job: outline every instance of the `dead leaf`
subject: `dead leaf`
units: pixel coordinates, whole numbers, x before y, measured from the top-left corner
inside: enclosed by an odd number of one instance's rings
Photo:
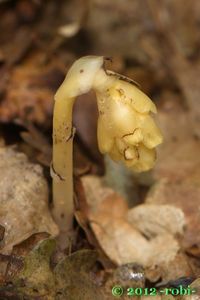
[[[200,239],[199,234],[200,226],[199,222],[200,214],[198,207],[199,207],[200,187],[190,183],[184,182],[176,182],[174,183],[164,179],[158,182],[150,192],[147,197],[146,203],[151,204],[161,205],[165,204],[174,206],[180,208],[184,212],[186,223],[186,229],[183,237],[182,244],[185,249],[193,246],[194,245],[200,245]]]
[[[14,37],[12,41],[12,43],[10,43],[10,40],[8,43],[4,43],[3,48],[2,50],[4,54],[4,58],[9,66],[20,62],[26,55],[28,52],[30,50],[33,39],[33,34],[30,34],[29,28],[25,27],[20,28],[17,33]]]
[[[33,124],[29,123],[30,124],[26,123],[28,124],[23,124],[27,127],[25,128],[29,131],[24,131],[20,133],[21,136],[24,141],[35,150],[34,156],[36,157],[37,161],[41,163],[46,166],[50,167],[52,156],[52,150],[50,144],[44,134],[37,129]]]
[[[157,120],[159,127],[160,127],[164,137],[164,143],[159,148],[158,159],[154,169],[154,177],[157,179],[163,178],[167,178],[172,182],[183,180],[187,178],[193,180],[193,176],[196,183],[200,175],[200,158],[198,154],[199,150],[200,143],[193,134],[191,121],[189,120],[187,109],[186,111],[181,103],[181,98],[177,95],[173,93],[169,92],[164,92],[161,96],[161,100],[162,104],[159,108],[159,112],[157,116]]]
[[[64,76],[62,72],[62,67],[58,61],[45,65],[40,60],[40,55],[34,55],[30,59],[19,65],[10,71],[8,83],[7,81],[5,94],[0,104],[0,122],[12,122],[18,119],[21,124],[28,122],[27,121],[36,123],[44,126],[48,128],[51,121],[53,104],[53,96],[55,91],[62,81]]]
[[[180,252],[174,257],[174,259],[167,262],[168,261],[163,261],[163,263],[159,265],[160,271],[159,269],[160,276],[164,282],[172,280],[177,280],[178,278],[187,277],[195,277],[195,275],[191,266],[190,261],[186,255],[184,253]]]
[[[2,286],[1,285],[0,292],[2,297],[6,297],[7,293],[13,294],[22,298],[33,299],[38,299],[42,298],[48,300],[58,299],[63,300],[69,299],[70,300],[78,299],[82,300],[95,299],[101,300],[105,299],[100,288],[95,282],[95,274],[93,269],[97,259],[97,253],[92,250],[84,250],[78,251],[68,256],[63,257],[57,264],[53,270],[50,261],[53,253],[56,249],[56,243],[54,239],[49,238],[39,242],[22,260],[21,268],[13,277]]]
[[[145,267],[159,265],[165,262],[168,262],[174,259],[179,249],[178,243],[172,235],[165,233],[149,240],[134,226],[127,221],[127,217],[128,209],[126,201],[109,188],[103,186],[103,181],[93,176],[87,176],[82,178],[85,189],[86,198],[88,201],[90,211],[89,212],[89,219],[91,227],[93,230],[99,243],[104,251],[111,260],[118,265],[129,263],[137,263]]]
[[[54,290],[55,292],[55,282],[53,274],[50,267],[50,258],[52,254],[55,249],[56,244],[55,240],[51,239],[47,239],[38,243],[38,245],[25,257],[22,270],[18,273],[12,281],[14,285],[17,289],[19,294],[23,295],[27,295],[28,297],[43,296],[49,295],[47,299],[53,299],[49,297]]]
[[[174,235],[179,234],[182,236],[185,224],[185,219],[184,214],[182,210],[171,205],[163,205],[145,204],[136,206],[128,211],[128,221],[147,237],[150,238],[168,233]]]
[[[140,264],[144,266],[148,264],[149,260],[149,254],[150,250],[149,248],[148,241],[136,230],[127,222],[123,219],[117,218],[112,218],[112,214],[104,214],[103,216],[101,215],[93,217],[90,217],[90,223],[93,230],[99,242],[103,249],[110,259],[118,265],[129,263],[136,263]]]
[[[33,249],[39,242],[43,240],[48,238],[50,235],[46,233],[36,233],[38,234],[34,234],[27,239],[21,242],[21,243],[14,246],[12,252],[8,257],[7,255],[8,260],[7,261],[6,269],[3,274],[4,283],[5,282],[7,282],[12,281],[13,277],[15,277],[21,270],[23,266],[23,260]]]
[[[78,300],[85,300],[92,299],[103,300],[104,298],[101,289],[96,285],[92,279],[91,272],[97,258],[96,252],[91,250],[81,250],[67,257],[60,262],[56,267],[54,272],[56,281],[56,291],[57,299],[62,300],[68,299],[71,300],[77,299]]]
[[[90,208],[90,211],[98,211],[102,201],[105,201],[103,200],[114,193],[114,192],[111,188],[107,187],[104,186],[103,181],[99,177],[91,175],[87,175],[89,176],[83,176],[81,179],[85,193],[87,202]],[[121,200],[123,201],[120,201],[120,205],[124,206],[124,209],[127,210],[127,206],[125,201]],[[119,210],[118,210],[119,212],[121,211]]]
[[[28,238],[33,234],[39,232],[46,232],[51,234],[54,236],[58,234],[58,229],[50,214],[48,206],[48,190],[47,183],[44,177],[40,166],[29,163],[26,156],[22,153],[18,153],[12,148],[0,148],[0,177],[1,205],[0,222],[5,228],[5,234],[4,239],[1,243],[1,253],[7,254],[11,252],[13,246]]]

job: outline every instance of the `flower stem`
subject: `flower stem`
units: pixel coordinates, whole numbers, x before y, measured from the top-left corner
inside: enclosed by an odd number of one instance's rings
[[[61,232],[65,232],[72,229],[73,211],[73,157],[72,153],[73,149],[73,137],[72,114],[72,110],[74,98],[69,98],[63,97],[62,93],[60,93],[56,99],[54,108],[53,131],[53,162],[52,166],[53,180],[53,215],[55,220],[59,226]]]

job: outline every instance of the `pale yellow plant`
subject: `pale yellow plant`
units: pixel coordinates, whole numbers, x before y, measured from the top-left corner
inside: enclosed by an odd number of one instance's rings
[[[153,119],[150,113],[156,113],[156,108],[154,104],[131,80],[113,72],[104,69],[104,58],[96,56],[86,56],[76,61],[70,69],[64,81],[58,90],[55,96],[54,116],[53,125],[53,162],[52,166],[53,184],[53,201],[54,207],[53,212],[55,219],[60,226],[60,230],[64,232],[68,230],[72,227],[73,212],[73,186],[72,147],[74,132],[72,124],[72,112],[74,102],[77,96],[89,92],[92,88],[96,94],[99,113],[98,124],[98,142],[100,151],[104,154],[108,153],[114,161],[123,161],[126,166],[131,168],[136,171],[146,171],[152,168],[154,164],[156,156],[155,147],[162,142],[162,135],[159,129],[155,124]]]

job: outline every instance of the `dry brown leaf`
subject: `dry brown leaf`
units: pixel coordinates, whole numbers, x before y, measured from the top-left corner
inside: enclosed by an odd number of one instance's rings
[[[200,175],[200,158],[199,153],[200,141],[196,139],[193,133],[192,129],[192,125],[187,112],[183,107],[181,100],[175,93],[165,91],[161,96],[162,105],[159,108],[159,112],[157,116],[157,121],[162,132],[164,137],[164,142],[159,148],[158,159],[154,169],[154,174],[157,179],[163,178],[167,178],[171,181],[179,181],[188,178],[192,181],[194,176],[197,182]]]
[[[5,233],[3,241],[1,243],[1,253],[6,254],[10,253],[13,246],[28,238],[33,234],[39,232],[47,232],[54,236],[58,234],[58,230],[57,226],[52,219],[48,206],[48,190],[47,183],[42,173],[42,170],[40,166],[29,163],[26,156],[22,153],[18,153],[12,148],[0,148],[0,191],[1,195],[0,202],[1,209],[0,216],[0,222],[5,228]]]
[[[87,201],[90,209],[89,216],[90,224],[101,246],[110,259],[119,265],[130,262],[134,262],[133,260],[138,263],[146,263],[146,257],[143,256],[142,250],[148,253],[147,249],[148,247],[148,243],[146,239],[125,220],[125,218],[128,208],[127,204],[122,197],[118,195],[110,188],[104,186],[102,180],[94,176],[83,176],[82,180],[85,191]],[[129,248],[130,252],[126,250],[124,250]]]
[[[63,78],[62,68],[58,60],[45,66],[41,61],[41,57],[38,55],[33,55],[33,57],[22,64],[15,67],[10,73],[6,88],[5,95],[0,104],[0,122],[9,122],[18,119],[21,123],[29,121],[44,125],[47,129],[51,121],[53,102],[53,95]]]
[[[111,214],[105,214],[101,216],[90,217],[91,226],[97,238],[103,249],[110,259],[118,265],[133,262],[143,265],[147,264],[149,260],[149,248],[148,241],[136,230],[127,222],[123,219],[116,219],[111,216]]]
[[[190,263],[187,256],[183,253],[179,252],[174,258],[174,259],[168,262],[166,261],[163,262],[163,264],[160,264],[160,275],[162,278],[162,280],[166,282],[172,280],[176,280],[177,278],[186,277],[194,277],[193,269],[191,268]]]
[[[151,238],[158,235],[162,235],[167,233],[171,233],[172,235],[179,234],[183,234],[183,230],[185,225],[185,219],[184,214],[181,209],[175,207],[171,205],[163,205],[145,204],[136,206],[128,211],[128,221],[147,237]]]
[[[159,124],[165,137],[165,143],[160,148],[160,152],[158,156],[158,160],[154,170],[154,175],[159,181],[151,191],[147,198],[146,203],[153,204],[161,204],[172,205],[179,208],[184,212],[186,221],[186,229],[183,241],[183,247],[188,249],[194,246],[199,247],[200,243],[199,234],[199,202],[200,188],[199,184],[200,172],[200,160],[199,151],[200,141],[193,136],[193,128],[187,110],[185,110],[181,104],[181,99],[173,93],[165,92],[162,95],[162,104],[159,111],[158,118]]]
[[[164,235],[159,235],[151,240],[150,241],[150,252],[151,250],[150,257],[150,261],[149,261],[147,266],[153,266],[157,265],[158,266],[162,266],[163,263],[169,263],[174,259],[180,248],[179,244],[171,234],[162,234]]]
[[[24,131],[20,133],[20,135],[25,142],[31,147],[34,149],[33,155],[32,155],[37,162],[39,162],[44,165],[50,167],[52,156],[52,151],[51,146],[48,140],[44,134],[40,131],[31,123],[26,123],[28,124],[23,124],[27,127],[25,128],[29,131]],[[30,154],[26,152],[24,151],[27,155],[31,155]]]
[[[199,237],[200,225],[199,221],[200,217],[199,204],[200,191],[200,187],[190,183],[185,182],[173,183],[165,179],[161,179],[154,187],[148,195],[146,199],[146,203],[151,204],[157,204],[155,205],[165,204],[172,205],[179,208],[184,212],[186,223],[186,228],[183,239],[182,243],[184,248],[188,248],[194,245],[200,245],[200,235]]]
[[[173,260],[176,254],[179,249],[179,245],[172,235],[166,235],[159,236],[149,241],[136,229],[131,225],[123,218],[118,218],[112,215],[111,211],[110,213],[103,213],[95,214],[90,216],[90,223],[93,230],[100,244],[106,253],[110,258],[113,261],[118,265],[121,265],[127,263],[132,263],[134,262],[142,265],[145,267],[157,265],[162,265],[164,262]]]
[[[173,260],[176,255],[179,248],[178,242],[174,238],[172,235],[166,233],[149,240],[131,224],[126,220],[128,211],[127,204],[124,199],[115,193],[109,188],[103,186],[102,180],[93,176],[87,176],[83,178],[83,184],[85,188],[86,198],[88,201],[90,211],[89,212],[89,219],[91,227],[93,230],[100,245],[110,259],[118,265],[121,265],[127,263],[137,263],[143,265],[144,267],[158,265]]]
[[[86,176],[83,176],[81,179],[85,192],[88,204],[92,213],[98,212],[98,211],[101,206],[102,201],[103,201],[114,193],[114,197],[113,198],[117,195],[111,188],[104,186],[103,180],[96,176],[90,175]],[[116,204],[120,205],[120,209],[118,209],[119,213],[123,206],[123,210],[127,211],[128,207],[126,202],[121,198],[118,198],[120,199],[118,204],[116,201]]]

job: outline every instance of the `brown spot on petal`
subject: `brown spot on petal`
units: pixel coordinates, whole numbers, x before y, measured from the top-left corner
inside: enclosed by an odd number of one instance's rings
[[[116,90],[119,92],[120,96],[124,96],[124,93],[125,95],[123,88],[122,90],[121,88]]]

